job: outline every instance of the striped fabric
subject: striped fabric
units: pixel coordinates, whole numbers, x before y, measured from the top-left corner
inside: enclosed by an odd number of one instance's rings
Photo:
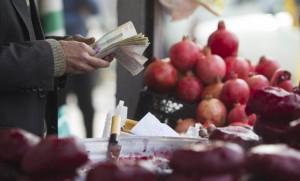
[[[64,23],[63,18],[63,5],[62,0],[38,0],[38,4],[41,21],[44,33],[46,34],[44,35],[52,35],[61,36],[65,35]]]

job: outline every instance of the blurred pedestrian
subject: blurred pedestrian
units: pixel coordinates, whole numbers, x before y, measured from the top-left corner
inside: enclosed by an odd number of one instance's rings
[[[69,76],[68,81],[64,90],[60,91],[58,95],[59,106],[65,105],[68,94],[73,93],[76,95],[78,101],[78,105],[83,115],[84,123],[85,127],[86,137],[89,138],[93,137],[93,129],[94,109],[92,99],[92,92],[95,86],[96,78],[99,72],[91,72],[91,73],[76,75]],[[64,12],[64,18],[66,34],[79,34],[85,36],[89,33],[86,25],[86,19],[92,16],[99,15],[99,6],[95,0],[63,0]]]

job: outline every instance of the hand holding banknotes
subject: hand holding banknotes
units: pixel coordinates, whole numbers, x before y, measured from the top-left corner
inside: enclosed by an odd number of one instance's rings
[[[144,64],[148,59],[142,55],[143,53],[150,43],[147,37],[141,33],[137,34],[137,32],[132,22],[129,21],[109,32],[92,44],[92,48],[96,51],[95,57],[103,58],[112,53],[114,53],[115,57],[132,75],[136,75],[141,72],[144,68]]]
[[[91,72],[99,68],[105,68],[109,66],[111,61],[114,59],[114,55],[110,54],[102,58],[99,58],[95,57],[96,51],[95,51],[89,46],[95,42],[95,38],[94,37],[90,38],[86,38],[80,35],[75,35],[70,37],[69,37],[65,40],[59,41],[64,51],[66,62],[66,68],[65,73],[70,74],[70,73],[75,74],[86,72]]]

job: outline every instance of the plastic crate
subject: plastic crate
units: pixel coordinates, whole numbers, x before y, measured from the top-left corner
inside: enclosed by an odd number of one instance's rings
[[[197,104],[192,104],[184,102],[179,100],[175,97],[170,95],[166,95],[160,94],[150,90],[144,89],[140,91],[139,99],[135,113],[135,120],[139,120],[141,119],[149,112],[155,116],[162,122],[168,124],[170,127],[175,128],[177,124],[177,120],[181,118],[183,119],[188,118],[195,118]]]

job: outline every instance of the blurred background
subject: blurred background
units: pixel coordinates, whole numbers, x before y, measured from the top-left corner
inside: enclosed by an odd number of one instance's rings
[[[216,30],[218,21],[224,19],[227,29],[237,34],[240,43],[238,54],[249,59],[255,64],[259,59],[263,55],[271,57],[278,61],[283,68],[289,70],[292,74],[292,80],[296,87],[300,81],[300,59],[299,0],[203,0],[212,10],[221,14],[217,16],[203,6],[196,7],[189,14],[175,21],[162,2],[169,3],[173,1],[153,0],[93,0],[94,6],[83,5],[92,0],[78,0],[77,4],[71,6],[74,0],[54,0],[50,1],[44,0],[37,0],[45,33],[49,34],[64,35],[70,33],[76,33],[77,29],[83,28],[85,30],[78,32],[89,37],[93,36],[99,38],[109,31],[128,21],[133,21],[137,31],[142,33],[149,37],[151,44],[145,54],[149,60],[153,57],[166,58],[170,47],[185,35],[196,38],[199,43],[205,47],[209,34]],[[60,111],[61,135],[72,135],[80,138],[91,137],[101,137],[104,125],[108,111],[114,109],[120,100],[124,100],[125,104],[128,108],[128,118],[133,118],[138,100],[140,91],[143,87],[143,72],[134,77],[114,60],[109,69],[102,69],[95,72],[88,78],[80,81],[90,84],[80,84],[78,93],[76,93],[75,88],[68,82],[69,89],[65,96],[60,96],[67,101],[61,102]],[[77,15],[66,15],[71,9],[77,11]],[[85,129],[85,123],[88,119],[90,126],[90,130]],[[84,111],[92,111],[87,113],[91,118],[85,118]],[[74,25],[70,31],[67,27],[68,24]],[[194,0],[185,0],[180,3],[188,3]],[[83,24],[76,23],[78,19],[83,20]],[[81,107],[81,101],[86,101],[85,106]],[[78,88],[80,80],[74,81]],[[92,108],[84,110],[90,104]],[[78,12],[82,13],[79,18]],[[177,9],[179,15],[181,10]],[[86,96],[84,99],[79,96]]]

